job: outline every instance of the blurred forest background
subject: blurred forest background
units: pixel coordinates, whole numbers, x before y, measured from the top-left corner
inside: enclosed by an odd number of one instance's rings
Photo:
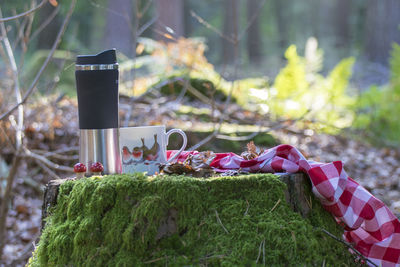
[[[289,143],[299,148],[307,158],[319,161],[342,160],[348,173],[385,203],[399,216],[400,212],[400,119],[400,2],[396,0],[165,0],[90,0],[84,1],[28,0],[0,0],[0,109],[0,265],[23,265],[30,255],[40,231],[41,202],[43,187],[49,180],[72,175],[72,165],[78,161],[78,133],[77,106],[74,71],[76,55],[97,53],[110,48],[117,48],[120,68],[120,127],[140,125],[163,125],[180,128],[187,132],[189,139],[188,149],[241,152],[252,139],[260,147],[269,147],[282,143]]]

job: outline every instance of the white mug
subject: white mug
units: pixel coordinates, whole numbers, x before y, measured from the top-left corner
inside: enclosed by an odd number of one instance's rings
[[[173,161],[185,148],[187,144],[187,138],[185,133],[179,129],[171,129],[170,131],[166,132],[165,126],[142,126],[140,127],[125,127],[119,129],[120,138],[119,140],[122,163],[122,173],[147,172],[148,175],[152,175],[159,171],[160,164],[164,164]],[[166,154],[169,136],[174,133],[179,133],[183,138],[183,142],[182,146],[176,154],[167,161]]]

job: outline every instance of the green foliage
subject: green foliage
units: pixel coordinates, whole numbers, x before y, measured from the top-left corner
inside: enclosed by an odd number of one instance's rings
[[[400,111],[400,45],[394,43],[392,48],[390,63],[391,69],[391,77],[389,85],[379,87],[375,86],[371,86],[368,90],[361,94],[355,106],[357,113],[353,126],[357,129],[364,130],[368,130],[368,135],[376,142],[383,142],[393,144],[399,144],[400,130],[400,122],[398,118]]]
[[[29,262],[28,266],[143,266],[147,265],[158,266],[210,265],[215,266],[255,266],[264,262],[271,266],[279,265],[294,266],[304,265],[317,266],[323,265],[346,266],[354,265],[354,258],[342,244],[324,235],[318,228],[323,228],[340,237],[343,231],[323,208],[314,199],[309,219],[305,219],[291,209],[285,201],[285,184],[271,174],[260,174],[248,176],[201,179],[180,176],[148,177],[141,174],[98,177],[65,182],[61,187],[56,205],[51,212],[37,248]],[[176,230],[159,233],[162,223],[176,224]]]
[[[310,54],[305,57],[299,56],[294,45],[291,45],[286,51],[285,56],[288,62],[286,66],[280,71],[275,80],[273,86],[268,89],[265,99],[260,99],[259,103],[268,105],[270,114],[276,117],[285,117],[291,119],[295,119],[305,115],[305,118],[315,122],[314,126],[320,129],[330,132],[337,132],[337,130],[351,125],[353,114],[350,108],[354,100],[345,93],[348,86],[351,75],[351,70],[354,63],[354,58],[346,58],[339,62],[329,74],[325,77],[319,73],[322,62],[322,51],[315,49],[308,49]]]

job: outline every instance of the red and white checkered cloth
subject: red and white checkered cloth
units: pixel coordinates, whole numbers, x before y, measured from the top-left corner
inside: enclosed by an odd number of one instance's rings
[[[345,225],[344,239],[353,245],[363,255],[378,266],[395,266],[400,267],[400,222],[393,214],[384,203],[376,198],[364,188],[347,175],[343,168],[343,163],[339,161],[325,164],[306,160],[304,156],[295,148],[289,145],[280,145],[266,151],[255,159],[247,160],[233,153],[218,153],[211,165],[219,171],[241,169],[251,172],[264,172],[268,173],[283,172],[291,173],[302,172],[308,174],[312,184],[312,191],[321,202],[325,209],[332,213],[338,222]],[[182,152],[176,160],[184,161],[189,154],[195,154],[199,152]],[[177,151],[168,151],[167,157],[174,155]]]

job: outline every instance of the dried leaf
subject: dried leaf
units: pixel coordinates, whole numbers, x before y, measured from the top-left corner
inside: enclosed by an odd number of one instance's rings
[[[242,153],[241,155],[244,159],[249,160],[253,159],[257,157],[262,153],[265,151],[262,149],[258,149],[255,145],[253,141],[250,141],[247,145],[247,151]],[[256,151],[260,151],[259,153]]]
[[[160,172],[166,174],[174,174],[179,175],[183,174],[188,175],[195,177],[209,177],[215,174],[214,169],[210,165],[213,160],[217,155],[211,151],[204,151],[206,152],[201,152],[195,155],[189,155],[186,160],[182,163],[178,162],[179,163],[170,163],[160,166]]]
[[[58,2],[55,0],[49,0],[49,3],[53,6],[55,7],[58,6]]]
[[[29,209],[28,208],[26,205],[17,205],[16,208],[17,212],[20,213],[24,214],[28,214]]]
[[[173,36],[167,33],[164,33],[163,36],[168,39],[174,39]]]
[[[141,43],[139,43],[136,48],[136,54],[138,55],[142,54],[145,48],[145,46]]]

